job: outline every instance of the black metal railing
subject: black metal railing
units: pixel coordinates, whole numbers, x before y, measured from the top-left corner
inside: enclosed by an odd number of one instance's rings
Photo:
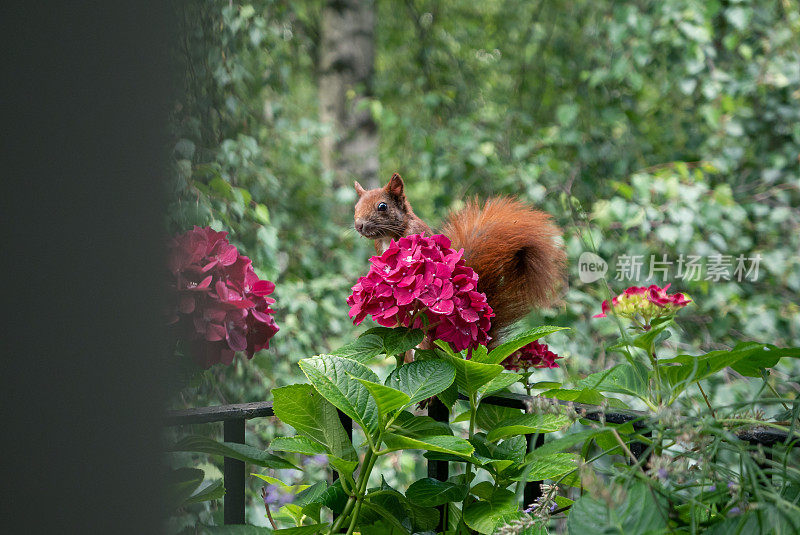
[[[168,411],[165,420],[166,426],[176,426],[219,422],[223,422],[223,435],[226,442],[245,444],[245,421],[250,419],[275,416],[270,402],[257,402]],[[245,462],[225,457],[223,473],[225,493],[223,507],[225,524],[245,524]],[[649,413],[631,410],[611,410],[600,406],[577,403],[569,403],[584,419],[618,424],[631,423],[636,430],[647,436],[647,419],[651,417]],[[787,433],[768,427],[755,427],[738,430],[736,437],[753,445],[759,444],[768,447],[783,443],[791,447],[800,445],[798,440],[789,441]],[[537,397],[518,394],[506,393],[487,397],[481,403],[527,410]],[[444,482],[449,476],[449,461],[432,460],[427,463],[427,476]],[[428,415],[439,422],[449,422],[449,412],[442,403],[434,399],[428,406]],[[524,504],[533,503],[540,495],[540,480],[526,483],[524,494]],[[633,455],[638,459],[649,454],[651,448],[641,442],[632,442],[630,448]],[[351,440],[353,431],[352,419],[339,410],[340,418]],[[537,434],[533,449],[544,444],[544,434]],[[529,449],[534,435],[527,435]],[[568,402],[556,401],[561,405]]]

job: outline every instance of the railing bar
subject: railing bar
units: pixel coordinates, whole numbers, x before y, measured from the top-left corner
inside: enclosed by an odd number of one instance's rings
[[[197,408],[167,411],[164,421],[165,425],[171,426],[217,422],[218,421],[235,420],[274,416],[271,402],[256,402],[250,403],[212,406]]]
[[[353,437],[353,420],[347,415],[340,410],[337,409],[338,416],[344,428],[347,435],[352,443]],[[335,483],[338,478],[338,474],[335,470],[331,469],[331,482]],[[338,516],[334,511],[333,520],[335,521]]]
[[[434,397],[429,402],[427,406],[428,416],[438,422],[442,422],[449,423],[450,414],[448,408],[439,399]],[[449,477],[449,461],[435,461],[427,460],[427,473],[428,477],[441,481],[446,481]],[[445,515],[447,504],[436,507],[439,511],[439,524],[437,530],[442,531],[446,530],[445,521]]]
[[[245,462],[238,460],[224,457],[224,482],[225,492],[223,510],[224,508],[224,524],[245,524]],[[224,421],[224,441],[245,444],[245,419]]]
[[[526,483],[523,492],[523,503],[526,508],[535,502],[537,498],[542,497],[541,488],[541,484],[543,481],[539,480]],[[538,433],[536,434],[530,434],[526,435],[526,439],[527,451],[530,452],[544,444],[544,433]],[[531,444],[534,440],[534,436],[536,437],[533,445]]]

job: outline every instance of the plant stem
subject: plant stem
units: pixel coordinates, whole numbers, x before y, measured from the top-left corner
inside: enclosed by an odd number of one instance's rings
[[[470,441],[473,437],[475,428],[475,424],[477,407],[477,398],[475,393],[471,393],[469,398],[470,404],[469,436]],[[468,460],[466,464],[465,480],[468,490],[471,481],[472,469],[472,465]],[[464,523],[464,512],[467,501],[469,498],[469,490],[462,503],[462,507],[461,522]]]
[[[699,381],[698,380],[697,385],[706,403],[711,412],[713,418],[716,419],[716,415],[714,410],[710,403],[710,402]]]
[[[777,398],[779,398],[781,404],[784,408],[786,411],[790,410],[788,406],[783,400],[781,396],[776,390],[769,382],[767,378],[768,377],[764,377],[764,381],[767,386]]]
[[[374,454],[372,448],[366,452],[362,473],[360,474],[356,498],[355,506],[352,513],[349,527],[347,531],[347,535],[352,535],[356,525],[360,511],[361,506],[363,501],[371,472],[378,457]],[[380,444],[380,439],[378,441]]]
[[[651,342],[650,349],[648,353],[650,360],[654,370],[654,376],[656,391],[656,405],[659,406],[661,405],[662,397],[662,384],[655,349],[654,343]]]
[[[331,535],[338,533],[349,513],[352,509],[354,505],[356,500],[354,496],[350,496],[342,513],[336,520],[328,533]]]

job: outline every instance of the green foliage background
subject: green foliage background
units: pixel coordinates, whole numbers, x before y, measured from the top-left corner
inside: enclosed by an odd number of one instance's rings
[[[800,346],[800,22],[800,7],[793,1],[673,0],[628,2],[490,0],[479,2],[377,1],[376,72],[370,109],[380,129],[380,159],[383,176],[398,170],[405,178],[415,211],[434,226],[466,197],[514,194],[550,212],[562,227],[570,259],[570,288],[562,308],[532,314],[528,322],[573,326],[570,334],[547,337],[572,378],[616,363],[599,349],[618,329],[611,321],[591,320],[603,300],[633,283],[613,281],[582,284],[577,277],[577,257],[592,249],[608,261],[611,275],[618,255],[665,255],[674,262],[681,255],[762,255],[758,281],[685,282],[670,276],[674,289],[687,292],[696,302],[681,314],[685,331],[673,333],[672,351],[693,354],[751,339]],[[352,231],[351,209],[356,197],[350,186],[338,186],[320,163],[318,141],[329,126],[319,123],[315,66],[321,13],[319,1],[241,1],[177,3],[179,40],[173,53],[184,85],[174,104],[172,123],[174,176],[166,225],[174,233],[198,224],[229,231],[231,241],[253,260],[258,274],[276,283],[276,318],[281,329],[268,350],[232,367],[211,370],[177,402],[188,406],[269,399],[269,390],[298,379],[297,360],[336,348],[358,331],[349,322],[345,300],[357,277],[366,272],[373,245]],[[264,441],[276,432],[265,421],[255,428]]]

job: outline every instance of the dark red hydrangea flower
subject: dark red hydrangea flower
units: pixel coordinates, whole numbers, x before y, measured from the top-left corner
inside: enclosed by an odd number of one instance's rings
[[[244,351],[250,359],[256,351],[269,347],[269,341],[279,329],[274,320],[270,306],[275,300],[267,296],[274,291],[274,284],[266,280],[260,280],[253,269],[251,260],[239,252],[226,238],[227,233],[195,226],[192,230],[174,237],[169,241],[168,268],[171,275],[171,289],[175,295],[175,302],[167,323],[175,325],[180,338],[190,343],[193,356],[202,367],[207,368],[216,363],[230,364],[236,351]]]
[[[477,291],[478,276],[471,267],[466,266],[462,258],[463,250],[457,251],[450,248],[451,241],[443,235],[426,236],[418,234],[391,241],[389,248],[380,256],[371,257],[370,273],[359,279],[347,301],[351,308],[349,314],[358,325],[369,315],[380,325],[388,327],[401,326],[426,329],[424,317],[428,320],[427,333],[430,338],[449,342],[457,351],[487,343],[490,320],[494,315],[483,293]]]
[[[549,350],[548,345],[533,341],[514,352],[502,363],[506,369],[514,371],[525,370],[531,368],[558,368],[559,366],[554,360],[563,358]]]

